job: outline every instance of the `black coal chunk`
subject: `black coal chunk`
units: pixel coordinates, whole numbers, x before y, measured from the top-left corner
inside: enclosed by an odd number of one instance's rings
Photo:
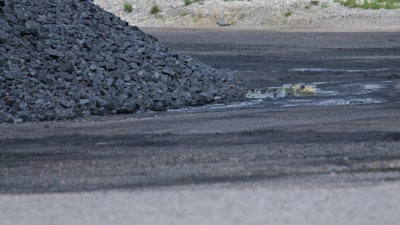
[[[74,0],[58,1],[50,0],[20,1],[10,0],[0,1],[0,122],[12,122],[66,119],[90,115],[107,115],[152,110],[162,110],[220,102],[225,102],[240,98],[243,94],[237,81],[231,75],[220,72],[189,57],[174,51],[161,44],[154,38],[144,33],[136,27],[129,25],[114,15],[105,11],[90,1]]]

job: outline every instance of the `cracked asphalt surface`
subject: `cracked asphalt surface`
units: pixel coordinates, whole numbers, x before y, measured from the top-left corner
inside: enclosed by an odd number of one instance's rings
[[[129,224],[128,220],[136,217],[137,224],[263,224],[285,224],[296,221],[300,224],[334,224],[338,221],[354,224],[371,224],[382,221],[392,224],[400,218],[393,210],[398,206],[400,181],[400,53],[400,33],[343,33],[243,31],[232,30],[162,29],[144,29],[169,46],[222,70],[234,70],[248,88],[260,88],[297,83],[321,83],[321,87],[336,94],[327,96],[306,96],[294,98],[248,100],[248,104],[235,104],[224,106],[191,108],[166,112],[104,117],[90,117],[76,120],[13,124],[0,124],[1,135],[0,140],[0,215],[7,224],[23,224],[30,219],[36,224],[78,224],[68,212],[80,215],[82,224],[105,224],[111,220],[99,220],[104,212],[93,206],[103,199],[118,224]],[[119,216],[111,209],[125,198],[133,202],[121,204],[121,208],[132,207],[131,211]],[[270,221],[264,216],[262,206],[266,209],[273,206],[282,209],[269,212]],[[249,219],[243,218],[251,205],[243,203],[247,201],[256,203]],[[289,202],[298,206],[303,202],[306,210],[288,207]],[[46,211],[47,221],[36,215],[40,210]],[[51,210],[54,201],[61,201],[69,206],[59,205]],[[139,208],[134,202],[149,203],[143,210]],[[90,214],[85,214],[86,207],[94,207]],[[82,213],[71,211],[74,207],[82,208]],[[168,202],[172,208],[166,209],[162,202]],[[234,211],[229,212],[229,205],[235,205]],[[352,195],[354,202],[345,204]],[[320,204],[312,204],[317,197]],[[80,196],[82,200],[69,201]],[[150,214],[161,215],[151,219]],[[204,217],[207,213],[216,217]],[[335,212],[339,217],[333,220]]]

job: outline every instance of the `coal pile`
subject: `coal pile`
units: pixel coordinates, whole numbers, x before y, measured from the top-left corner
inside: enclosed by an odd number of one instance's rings
[[[0,122],[12,122],[66,119],[90,115],[104,115],[128,113],[152,110],[156,111],[187,106],[196,106],[209,103],[230,101],[242,95],[233,78],[180,53],[176,52],[161,44],[155,39],[100,8],[90,1],[76,0],[59,1],[55,0],[4,0],[0,10]]]

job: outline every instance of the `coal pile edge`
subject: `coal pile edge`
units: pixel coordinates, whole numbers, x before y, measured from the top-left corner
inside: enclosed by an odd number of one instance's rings
[[[121,114],[152,110],[156,111],[230,101],[240,99],[243,94],[239,83],[232,74],[222,73],[187,56],[172,50],[161,44],[154,38],[144,33],[136,27],[129,25],[114,15],[105,11],[90,1],[74,0],[59,1],[55,0],[38,0],[34,1],[22,0],[4,0],[0,10],[0,122],[14,122],[69,119],[83,116]]]

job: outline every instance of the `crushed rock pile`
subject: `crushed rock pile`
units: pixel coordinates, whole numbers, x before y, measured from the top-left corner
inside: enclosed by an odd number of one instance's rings
[[[243,94],[237,86],[237,81],[229,74],[223,74],[183,54],[176,52],[161,44],[154,38],[144,33],[136,27],[131,26],[114,15],[105,11],[90,1],[74,0],[59,1],[55,0],[6,0],[0,11],[0,122],[12,122],[66,119],[90,115],[104,115],[128,113],[151,110],[157,111],[188,106],[196,106],[216,102],[227,102],[235,99]]]

